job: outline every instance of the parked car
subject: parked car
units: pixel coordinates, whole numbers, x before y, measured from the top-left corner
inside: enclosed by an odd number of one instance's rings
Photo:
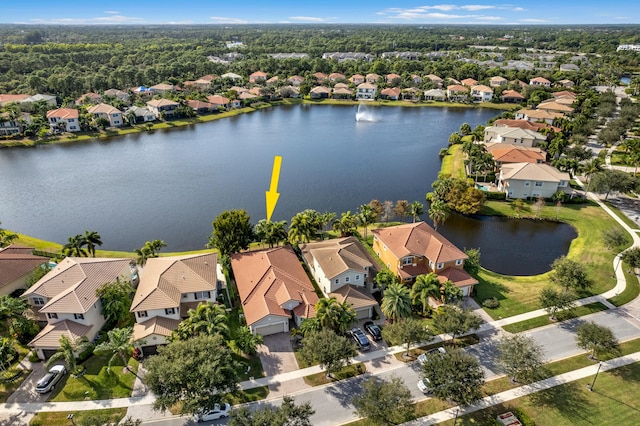
[[[199,412],[194,415],[194,420],[199,423],[204,421],[208,421],[215,420],[228,417],[231,408],[229,403],[219,404],[216,403],[213,409],[207,410],[203,410]]]
[[[432,384],[428,378],[425,378],[418,381],[417,385],[420,391],[425,394],[430,394],[433,390]]]
[[[369,350],[370,346],[368,338],[366,336],[363,331],[359,328],[353,328],[351,331],[351,335],[358,347],[360,349],[364,351]]]
[[[36,385],[36,391],[39,393],[45,393],[49,392],[54,389],[56,384],[60,381],[66,372],[66,368],[62,365],[56,365],[51,367],[47,374],[38,381]]]
[[[424,364],[427,361],[428,357],[432,356],[435,354],[443,354],[447,351],[442,347],[436,347],[438,348],[433,348],[420,355],[419,355],[417,359],[420,364]]]
[[[382,339],[381,329],[375,324],[371,321],[367,321],[364,325],[365,330],[371,335],[375,342]]]

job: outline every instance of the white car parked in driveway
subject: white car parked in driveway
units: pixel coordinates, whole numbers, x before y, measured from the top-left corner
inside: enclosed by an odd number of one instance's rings
[[[48,373],[39,380],[36,385],[36,391],[39,393],[46,393],[54,389],[56,384],[60,381],[66,372],[66,368],[62,365],[56,365],[50,368]]]
[[[194,420],[199,423],[199,422],[215,420],[228,417],[231,408],[229,403],[223,404],[215,404],[213,409],[208,410],[204,410],[194,415]]]

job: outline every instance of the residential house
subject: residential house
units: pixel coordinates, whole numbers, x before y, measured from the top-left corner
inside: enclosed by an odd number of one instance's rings
[[[470,87],[472,87],[478,85],[478,81],[472,78],[469,78],[462,80],[460,83],[465,86]]]
[[[562,96],[558,97],[554,97],[553,100],[559,104],[570,106],[572,106],[573,105],[575,101],[575,97],[567,96]]]
[[[386,75],[386,83],[390,85],[391,85],[402,79],[403,78],[399,75],[394,73],[389,73],[391,74]]]
[[[0,136],[9,136],[21,133],[23,130],[23,126],[24,126],[18,118],[12,118],[11,114],[7,112],[1,113],[0,111]],[[31,115],[27,113],[22,113],[20,116],[24,123],[31,123]]]
[[[96,118],[100,118],[104,119],[108,121],[110,127],[120,127],[124,124],[123,115],[121,111],[114,107],[110,105],[102,103],[92,106],[87,109],[87,112],[91,114]]]
[[[484,142],[487,143],[496,142],[531,147],[537,146],[541,142],[546,141],[546,136],[540,133],[530,130],[519,128],[490,126],[485,128],[485,133]]]
[[[410,88],[403,89],[402,92],[402,99],[407,100],[414,101],[418,101],[420,98],[420,91],[418,88],[412,87],[408,87]]]
[[[228,109],[230,105],[230,99],[226,97],[224,97],[220,95],[211,95],[207,96],[207,101],[215,108],[222,107],[226,109]]]
[[[574,99],[575,100],[577,96],[576,95],[574,92],[564,90],[562,91],[556,92],[552,93],[552,94],[556,100],[556,102],[558,98],[569,97]]]
[[[230,72],[228,73],[223,74],[219,77],[222,79],[226,79],[234,81],[242,81],[243,79],[243,77],[235,73]]]
[[[80,131],[79,117],[79,113],[77,109],[65,108],[61,108],[47,111],[46,117],[49,123],[50,131],[55,132],[62,130],[68,132],[76,132]]]
[[[351,99],[353,96],[353,90],[344,84],[342,83],[338,83],[334,88],[332,94],[332,98],[337,99]]]
[[[260,71],[256,71],[249,75],[249,83],[251,83],[255,84],[261,82],[265,82],[267,78],[267,73]]]
[[[400,88],[395,87],[393,88],[386,88],[382,90],[381,91],[379,96],[381,99],[396,100],[400,99],[401,92]]]
[[[373,249],[384,264],[405,283],[413,283],[417,276],[434,272],[442,283],[449,280],[462,290],[464,296],[470,295],[477,281],[464,270],[464,261],[469,257],[425,222],[413,223],[372,230],[374,238]]]
[[[43,102],[50,106],[51,107],[56,107],[57,105],[57,97],[52,95],[36,94],[37,95],[30,96],[22,100],[20,103],[30,103]]]
[[[207,91],[211,89],[213,80],[217,79],[218,77],[214,75],[210,74],[211,75],[205,75],[194,81],[185,81],[183,84],[184,88],[189,87],[195,90],[202,91]]]
[[[152,111],[157,119],[162,118],[169,118],[175,115],[176,110],[180,105],[179,103],[168,99],[156,99],[145,102],[150,111]]]
[[[468,96],[469,92],[468,88],[462,85],[448,85],[447,88],[447,97],[449,101],[456,102],[463,102],[468,100]]]
[[[549,112],[570,113],[575,109],[565,104],[562,104],[553,100],[547,100],[537,105],[535,109]]]
[[[557,112],[546,111],[544,110],[521,109],[515,113],[515,119],[519,120],[523,119],[532,122],[544,122],[550,125],[552,125],[555,119],[560,118],[564,118],[564,114]]]
[[[125,103],[129,103],[130,96],[127,92],[117,89],[109,89],[105,91],[104,91],[103,95],[109,97],[114,97],[120,100]]]
[[[324,99],[329,98],[331,93],[331,89],[327,87],[321,86],[316,86],[310,90],[310,94],[309,95],[311,99]]]
[[[580,70],[579,66],[573,63],[569,63],[565,64],[560,64],[559,69],[562,72],[575,72]]]
[[[490,102],[493,97],[493,89],[485,85],[475,85],[471,87],[470,92],[472,100],[475,102]]]
[[[357,86],[356,97],[357,100],[371,100],[375,99],[377,89],[376,85],[369,83],[363,83]]]
[[[0,94],[0,106],[3,106],[12,103],[20,103],[30,97],[29,95],[25,94]]]
[[[206,114],[211,112],[217,109],[217,106],[211,103],[198,100],[187,100],[186,103],[196,114]]]
[[[46,359],[53,355],[60,346],[59,341],[63,335],[72,340],[84,336],[91,341],[95,338],[106,321],[102,313],[102,305],[95,291],[104,284],[120,281],[127,281],[137,286],[138,272],[134,262],[130,259],[104,258],[79,258],[67,257],[31,287],[21,296],[28,301],[38,321],[46,322],[45,326],[33,339],[29,344],[40,359]]]
[[[551,87],[551,82],[548,80],[542,77],[537,77],[530,80],[529,85],[535,86],[550,87]]]
[[[133,338],[147,340],[141,347],[145,354],[155,353],[157,346],[168,343],[167,339],[176,328],[181,320],[187,317],[189,309],[196,309],[199,304],[207,302],[216,303],[218,295],[217,262],[217,255],[213,253],[153,258],[148,259],[134,296],[130,310],[135,316],[136,322],[134,326]]]
[[[154,92],[155,93],[168,93],[166,92],[172,93],[176,92],[178,90],[177,86],[171,84],[161,83],[150,87]]]
[[[377,74],[373,73],[370,73],[366,75],[366,82],[370,84],[376,84],[381,78],[381,76]]]
[[[304,319],[315,317],[315,305],[319,301],[312,284],[293,250],[290,246],[276,248],[235,254],[231,256],[231,263],[241,303],[247,324],[253,333],[265,336],[280,333],[289,333],[291,320],[298,327]]]
[[[518,87],[521,89],[528,86],[528,84],[521,80],[517,79],[515,80],[509,81],[509,85]]]
[[[520,103],[524,101],[525,97],[521,94],[518,92],[514,90],[504,90],[501,95],[502,101],[506,103]]]
[[[569,88],[573,88],[575,85],[576,84],[572,81],[567,79],[563,79],[558,82],[562,87]]]
[[[129,113],[133,113],[135,116],[135,123],[139,124],[140,123],[144,123],[154,121],[156,120],[156,116],[154,112],[153,112],[147,108],[135,106],[131,106],[133,107],[128,108],[126,112],[127,117],[129,117]]]
[[[508,80],[501,76],[494,76],[489,79],[489,85],[492,87],[506,87],[508,83]]]
[[[493,124],[494,126],[501,127],[514,127],[531,130],[539,133],[543,129],[547,129],[551,130],[556,133],[561,131],[561,129],[547,124],[548,123],[532,122],[522,119],[518,120],[514,119],[497,119]]]
[[[152,97],[155,93],[155,90],[149,87],[144,86],[141,86],[133,88],[130,89],[132,93],[148,97]]]
[[[546,162],[546,153],[541,149],[533,147],[528,147],[504,143],[486,143],[486,149],[493,157],[498,170],[503,164],[522,163],[534,163],[541,164]]]
[[[299,98],[300,96],[300,91],[299,87],[291,85],[287,85],[289,86],[283,86],[278,89],[277,92],[280,97],[287,98]]]
[[[416,74],[412,74],[411,76],[411,80],[415,85],[419,85],[422,84],[423,80],[422,77]]]
[[[102,95],[96,93],[90,92],[85,94],[84,94],[75,100],[75,104],[77,105],[88,104],[97,104],[102,102]]]
[[[328,79],[328,76],[325,74],[321,72],[317,72],[311,75],[317,80],[315,81],[319,84],[321,84],[324,82]]]
[[[570,174],[558,171],[557,169],[549,165],[526,162],[522,163],[506,164],[502,166],[498,179],[498,190],[505,193],[508,198],[519,198],[523,199],[536,198],[549,198],[555,194],[559,190],[569,189]]]
[[[241,101],[252,101],[257,99],[261,96],[248,92],[243,92],[238,95],[238,99]]]
[[[332,82],[342,81],[346,80],[346,76],[344,74],[336,72],[329,74],[329,81]]]
[[[447,94],[441,89],[429,89],[424,92],[424,100],[427,101],[445,101],[447,97]]]
[[[16,290],[25,288],[27,280],[35,269],[43,266],[48,263],[48,258],[32,254],[35,249],[12,244],[4,248],[0,248],[0,295],[10,295]]]
[[[443,83],[443,79],[438,76],[433,74],[430,74],[425,77],[428,79],[432,82],[434,86],[438,87],[442,87]]]
[[[357,86],[358,85],[365,82],[366,81],[365,77],[359,74],[355,74],[349,78],[349,81],[353,84]]]
[[[276,85],[278,83],[279,79],[279,77],[278,76],[274,76],[270,78],[266,81],[267,86],[268,85]]]
[[[298,75],[294,75],[288,79],[288,82],[293,86],[299,87],[304,81],[305,79],[302,77]]]

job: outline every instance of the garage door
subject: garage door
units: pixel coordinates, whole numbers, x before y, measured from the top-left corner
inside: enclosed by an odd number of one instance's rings
[[[285,332],[285,324],[284,322],[282,323],[278,323],[266,326],[256,327],[254,329],[256,333],[264,336],[274,334],[281,333]]]
[[[357,317],[357,319],[365,319],[370,318],[369,312],[369,308],[364,308],[356,311]]]
[[[49,359],[52,356],[58,351],[54,349],[43,349],[42,351],[45,357],[45,359]]]

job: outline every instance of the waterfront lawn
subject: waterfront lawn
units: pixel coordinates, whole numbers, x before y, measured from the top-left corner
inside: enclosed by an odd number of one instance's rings
[[[457,144],[449,146],[448,150],[448,154],[442,158],[441,173],[453,176],[458,178],[465,179],[466,177],[465,169],[464,164],[464,155],[461,144]]]
[[[558,312],[556,315],[558,321],[564,321],[575,318],[606,310],[609,308],[598,301],[591,304],[576,307],[569,310]],[[517,333],[548,325],[557,323],[557,321],[550,321],[548,313],[538,317],[523,321],[503,326],[502,328],[506,331],[512,333]]]
[[[28,425],[32,426],[63,425],[106,424],[118,424],[126,416],[127,408],[112,408],[113,409],[79,411],[43,412],[36,413]],[[68,420],[70,414],[73,414],[73,421]]]

